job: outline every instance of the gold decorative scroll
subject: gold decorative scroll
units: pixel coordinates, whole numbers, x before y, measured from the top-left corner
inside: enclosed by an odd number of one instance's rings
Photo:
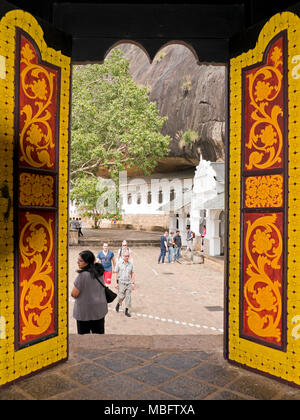
[[[54,178],[51,176],[36,174],[32,174],[24,172],[20,174],[20,180],[19,189],[20,193],[19,198],[20,205],[25,206],[54,206]]]
[[[245,183],[245,206],[248,208],[283,207],[283,175],[269,175],[265,176],[250,177],[246,178]]]
[[[246,251],[246,279],[244,285],[244,307],[246,322],[244,328],[248,329],[258,337],[263,339],[272,338],[279,344],[281,340],[282,304],[281,287],[282,289],[282,254],[283,246],[282,235],[278,226],[283,222],[277,219],[278,215],[273,214],[259,217],[255,220],[248,220],[246,224],[245,253]]]
[[[257,169],[261,170],[270,168],[283,162],[281,156],[283,144],[283,137],[282,128],[278,118],[283,116],[282,101],[277,99],[282,93],[282,83],[283,79],[282,66],[283,62],[282,57],[282,47],[275,46],[268,60],[268,64],[260,67],[255,71],[249,72],[247,78],[249,83],[248,92],[250,104],[251,119],[253,123],[250,129],[248,141],[245,146],[251,151],[246,166],[247,170]]]
[[[20,90],[21,98],[25,97],[25,104],[20,110],[20,116],[25,115],[25,120],[20,133],[20,161],[25,162],[29,165],[36,168],[44,167],[53,169],[54,163],[49,152],[50,149],[54,149],[55,143],[53,136],[53,129],[49,122],[53,119],[52,108],[56,101],[54,97],[54,83],[55,73],[50,71],[48,67],[38,64],[38,60],[37,55],[34,49],[29,43],[21,37],[23,44],[21,51],[21,59]]]
[[[20,308],[21,340],[25,341],[27,336],[40,336],[48,330],[53,321],[53,306],[54,286],[53,247],[54,240],[53,229],[53,219],[49,218],[48,222],[42,215],[26,213],[25,218],[26,222],[21,231],[19,245],[22,280],[20,284],[20,299],[19,304]]]

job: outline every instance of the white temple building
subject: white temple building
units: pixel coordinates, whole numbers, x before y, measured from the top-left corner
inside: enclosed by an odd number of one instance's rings
[[[126,225],[127,229],[144,230],[168,230],[175,233],[179,229],[184,247],[186,244],[186,228],[188,224],[196,236],[194,243],[194,250],[201,250],[201,235],[206,225],[206,235],[204,241],[204,253],[211,256],[217,256],[224,255],[225,233],[224,192],[224,181],[225,175],[224,162],[212,162],[201,160],[195,171],[194,169],[166,174],[155,174],[138,178],[128,177],[126,172],[122,173],[119,180],[119,187],[120,203],[123,219],[118,225]],[[111,227],[111,220],[106,220],[100,225],[104,227]],[[70,215],[76,216],[76,206],[72,205]]]
[[[201,235],[204,230],[204,226],[206,226],[206,235],[204,241],[204,253],[211,256],[217,256],[224,255],[225,234],[224,191],[225,174],[224,169],[224,162],[212,162],[201,160],[196,169],[193,181],[193,185],[189,199],[184,205],[170,210],[170,223],[169,230],[174,231],[180,229],[184,246],[186,243],[186,226],[189,225],[196,236],[194,241],[195,245],[194,250],[201,250]]]
[[[209,162],[201,159],[195,173],[193,189],[191,201],[191,210],[190,214],[191,220],[191,230],[195,232],[197,238],[203,231],[203,227],[206,226],[206,235],[204,241],[204,252],[209,255],[214,256],[224,255],[225,216],[224,209],[225,204],[224,199],[224,187],[225,179],[224,162]]]
[[[176,209],[189,204],[191,200],[191,194],[193,186],[194,170],[189,169],[185,171],[163,174],[158,173],[141,178],[121,177],[119,186],[120,190],[121,206],[123,217],[122,223],[132,224],[136,229],[153,230],[156,228],[162,230],[167,229],[173,230],[179,228],[184,236],[186,228],[186,224],[189,223],[189,219],[185,218],[171,228],[170,225],[171,220],[170,216]]]

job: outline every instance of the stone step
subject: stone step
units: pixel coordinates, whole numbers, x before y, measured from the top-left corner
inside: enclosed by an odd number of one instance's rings
[[[159,247],[160,245],[160,241],[154,240],[128,240],[127,242],[129,247],[137,247],[152,246]],[[98,240],[94,240],[88,239],[90,240],[79,240],[78,242],[78,246],[99,246],[99,238]],[[110,240],[109,243],[109,247],[120,247],[122,241],[118,240],[118,241],[114,240]]]

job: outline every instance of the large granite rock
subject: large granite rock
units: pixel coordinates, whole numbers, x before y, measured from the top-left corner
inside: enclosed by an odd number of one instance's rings
[[[188,167],[198,165],[201,153],[203,159],[211,161],[224,160],[225,122],[225,87],[226,71],[224,66],[200,65],[190,49],[182,45],[170,45],[158,52],[152,64],[142,49],[132,44],[121,44],[119,46],[130,61],[130,71],[135,81],[139,84],[148,87],[151,101],[156,101],[162,115],[167,115],[168,119],[163,130],[163,134],[169,134],[173,139],[170,145],[170,153],[168,157],[160,161],[156,171],[161,172],[184,169]],[[198,132],[198,138],[191,147],[180,140],[183,133],[189,130]]]

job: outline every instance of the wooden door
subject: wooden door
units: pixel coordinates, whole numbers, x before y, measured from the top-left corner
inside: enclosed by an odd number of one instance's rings
[[[255,48],[234,57],[230,62],[230,124],[228,161],[228,191],[229,195],[228,218],[227,285],[226,345],[227,357],[232,362],[300,386],[300,254],[299,250],[300,228],[300,70],[300,19],[295,13],[286,12],[272,17],[261,30]]]
[[[68,355],[68,293],[67,282],[68,250],[68,167],[69,145],[70,69],[70,38],[52,28],[41,26],[33,16],[23,10],[7,10],[0,18],[0,233],[0,386],[11,382],[66,359]],[[46,36],[52,41],[50,47],[45,41]]]

